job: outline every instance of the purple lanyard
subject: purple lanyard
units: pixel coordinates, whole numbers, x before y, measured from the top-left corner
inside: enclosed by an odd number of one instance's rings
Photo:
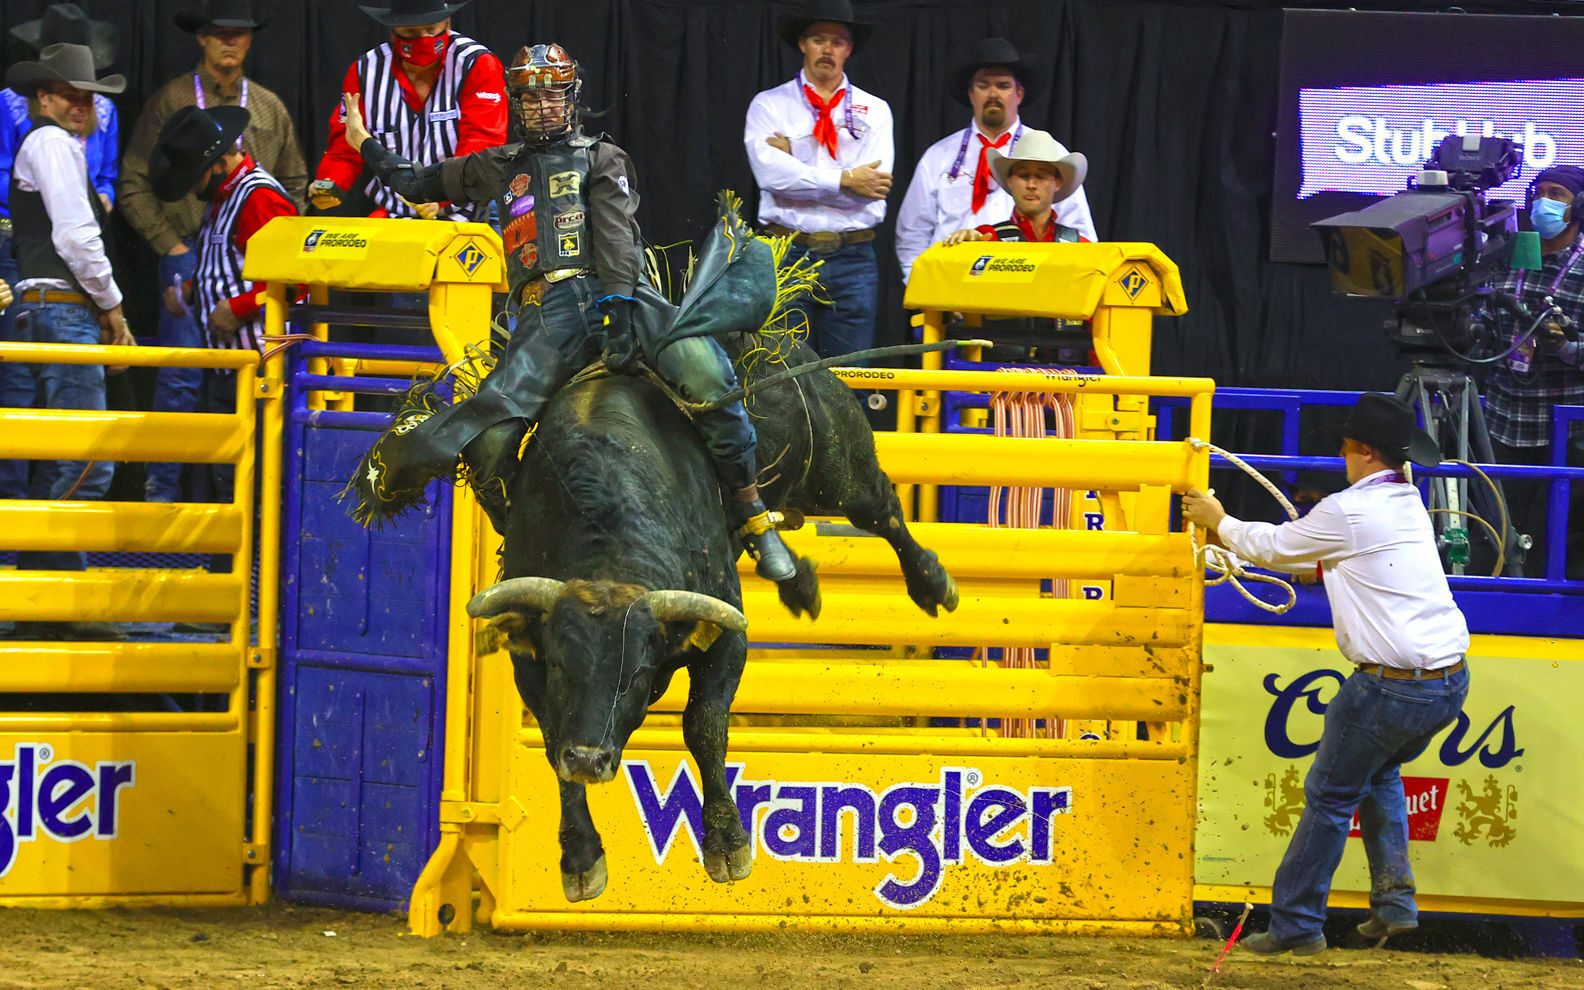
[[[1545,295],[1554,296],[1564,275],[1570,270],[1584,248],[1584,237],[1577,241],[1546,290]],[[1528,272],[1524,271],[1520,273],[1513,293],[1514,297],[1521,301]]]
[[[977,133],[977,129],[971,124],[964,134],[959,150],[947,178],[954,180],[961,174],[960,170],[966,158],[971,138]],[[1011,152],[1023,133],[1024,128],[1020,120],[1018,125],[1007,145],[1008,152]]]
[[[195,72],[193,76],[195,95],[195,104],[200,109],[206,109],[206,102],[199,72]],[[246,108],[248,103],[248,82],[245,76],[241,79],[239,98],[239,104],[242,108]],[[235,146],[240,150],[242,146],[242,137],[238,136]]]
[[[852,85],[844,78],[844,91],[843,110],[845,121],[845,128],[853,138],[857,138],[854,119]],[[798,80],[805,97],[805,101],[818,117],[819,111],[808,99],[806,91],[809,87],[805,76],[800,70]]]
[[[1409,484],[1407,477],[1402,472],[1393,472],[1386,475],[1376,477],[1366,482],[1362,487],[1370,487],[1381,484],[1392,483]]]

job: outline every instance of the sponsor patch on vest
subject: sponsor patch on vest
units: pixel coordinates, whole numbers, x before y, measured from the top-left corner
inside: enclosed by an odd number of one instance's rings
[[[536,196],[530,195],[519,195],[509,203],[508,214],[513,217],[518,217],[534,209]]]
[[[536,214],[529,213],[513,220],[504,227],[502,233],[505,250],[509,253],[514,251],[525,242],[534,241],[537,237],[537,222]]]
[[[538,257],[538,248],[536,242],[531,241],[524,245],[518,255],[520,263],[525,267],[530,269],[537,263]]]
[[[300,254],[314,253],[322,257],[343,258],[363,257],[367,253],[368,239],[363,233],[348,231],[331,231],[320,227],[310,232],[305,239]]]
[[[580,188],[581,180],[579,173],[575,169],[552,174],[549,178],[549,194],[552,198],[577,194]]]
[[[554,223],[557,230],[567,230],[582,226],[585,216],[584,211],[568,211],[557,214]]]
[[[526,193],[529,187],[530,177],[526,174],[518,174],[511,181],[508,187],[510,195],[519,197]]]
[[[581,232],[573,232],[559,236],[559,255],[564,258],[573,257],[579,254],[581,249]]]
[[[456,120],[460,118],[461,112],[459,108],[451,108],[451,109],[429,112],[428,117],[429,121],[434,122],[452,120]]]
[[[630,197],[631,195],[627,176],[625,174],[617,176],[617,182],[624,195]]]

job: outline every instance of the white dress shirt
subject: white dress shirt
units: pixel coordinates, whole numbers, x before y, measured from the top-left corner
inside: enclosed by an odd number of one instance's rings
[[[1235,553],[1261,566],[1299,572],[1320,563],[1332,610],[1337,644],[1343,656],[1356,663],[1375,663],[1390,667],[1433,669],[1454,664],[1466,654],[1469,643],[1468,627],[1450,592],[1440,561],[1430,520],[1417,488],[1393,480],[1393,472],[1382,470],[1321,501],[1303,518],[1279,525],[1225,517],[1217,528],[1222,541]]]
[[[811,134],[819,115],[804,94],[805,79],[801,71],[793,80],[755,95],[747,111],[744,142],[760,194],[759,224],[778,224],[800,232],[848,232],[872,228],[885,220],[886,200],[861,197],[841,188],[842,171],[879,161],[878,170],[890,174],[894,164],[893,119],[887,102],[857,87],[844,75],[839,89],[846,88],[849,94],[830,111],[837,130],[837,153],[834,158]],[[766,142],[778,132],[791,139],[791,155]],[[849,99],[851,112],[850,130],[847,109]]]
[[[972,191],[981,145],[977,135],[993,140],[973,124],[934,143],[921,156],[897,216],[895,236],[896,252],[905,282],[909,278],[914,261],[925,250],[955,231],[1000,223],[1012,217],[1015,202],[990,176],[989,193],[980,211],[972,210]],[[1085,191],[1081,190],[1055,205],[1055,220],[1077,230],[1090,241],[1098,241]],[[1015,134],[1021,124],[1014,119],[1008,130]],[[1008,154],[1016,145],[1011,142],[1000,151]],[[1058,154],[1066,155],[1067,149],[1057,141]],[[962,161],[953,174],[953,166],[962,151]],[[967,148],[963,153],[963,137],[968,137]]]
[[[51,126],[36,127],[22,142],[12,171],[20,189],[40,193],[52,224],[52,245],[85,291],[101,309],[109,310],[121,304],[122,295],[114,280],[111,266],[105,251],[102,233],[87,197],[93,194],[88,179],[86,157],[81,142],[63,128]],[[20,282],[18,289],[46,287],[72,289],[68,283],[58,279],[31,279]]]

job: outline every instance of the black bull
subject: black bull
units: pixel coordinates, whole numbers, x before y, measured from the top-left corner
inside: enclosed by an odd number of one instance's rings
[[[747,645],[736,562],[739,552],[706,450],[684,414],[656,388],[641,378],[618,376],[577,383],[563,391],[544,412],[517,476],[503,552],[503,581],[472,600],[470,614],[491,618],[506,632],[519,692],[541,727],[548,759],[559,777],[563,886],[571,902],[596,897],[606,886],[604,850],[586,804],[585,785],[614,779],[627,741],[680,668],[688,668],[690,689],[683,717],[684,739],[703,779],[704,868],[716,883],[743,879],[751,870],[750,845],[724,776],[729,711],[744,668]],[[910,598],[931,615],[957,607],[957,586],[933,555],[910,536],[890,481],[878,465],[872,433],[851,391],[827,370],[774,385],[751,398],[766,503],[814,514],[843,515],[855,526],[887,540],[897,553]],[[818,583],[812,566],[799,559],[797,578],[782,584],[781,598],[793,612],[819,613]],[[801,345],[790,365],[816,358]],[[743,341],[725,341],[735,358]]]

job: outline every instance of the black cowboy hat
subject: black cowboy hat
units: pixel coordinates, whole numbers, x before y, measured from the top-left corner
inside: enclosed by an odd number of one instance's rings
[[[1394,458],[1429,467],[1437,466],[1441,460],[1441,451],[1435,440],[1417,425],[1416,414],[1410,405],[1397,397],[1380,393],[1364,393],[1351,412],[1343,430],[1343,436],[1365,444]]]
[[[89,46],[72,44],[53,44],[43,49],[38,60],[18,62],[11,66],[5,74],[5,85],[20,94],[31,95],[37,87],[65,83],[75,88],[95,93],[118,94],[125,89],[126,79],[118,74],[96,77],[93,54]]]
[[[256,30],[268,23],[269,17],[259,20],[254,15],[251,0],[201,0],[199,8],[180,11],[173,15],[173,22],[183,30],[195,33],[207,27]]]
[[[467,5],[472,0],[462,0],[458,2],[442,2],[438,0],[390,0],[390,5],[386,7],[359,5],[361,10],[388,27],[404,27],[424,25],[446,20]]]
[[[11,34],[37,51],[55,44],[85,45],[91,49],[95,69],[102,69],[113,63],[118,35],[116,28],[108,22],[93,20],[75,3],[60,3],[48,7],[41,18],[21,23],[11,29]]]
[[[784,41],[795,48],[799,45],[802,35],[810,25],[820,22],[831,22],[847,25],[852,35],[852,47],[855,52],[866,40],[872,27],[869,23],[857,21],[850,0],[810,0],[799,15],[784,19],[777,30]]]
[[[162,126],[157,143],[149,157],[149,174],[152,187],[159,199],[170,202],[182,199],[192,191],[200,176],[232,148],[247,126],[250,116],[246,109],[238,106],[218,106],[211,109],[188,106],[176,110]]]
[[[968,94],[975,74],[979,69],[991,67],[1004,67],[1013,74],[1025,91],[1024,100],[1032,99],[1043,86],[1045,72],[1031,57],[1021,57],[1015,47],[1006,39],[993,37],[981,40],[967,60],[953,72],[950,85],[951,95],[962,104],[971,106]]]

